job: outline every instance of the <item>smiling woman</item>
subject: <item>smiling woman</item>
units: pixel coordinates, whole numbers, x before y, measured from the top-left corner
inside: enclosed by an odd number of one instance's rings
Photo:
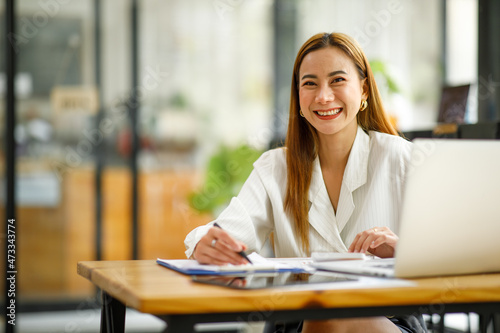
[[[310,223],[311,181],[314,172],[313,163],[319,159],[321,173],[332,208],[337,218],[337,227],[344,232],[343,239],[348,238],[346,234],[349,228],[342,230],[340,220],[346,209],[345,192],[350,190],[354,200],[354,190],[358,187],[350,177],[350,172],[355,172],[368,183],[375,183],[377,180],[367,180],[361,164],[357,171],[352,170],[357,153],[356,144],[363,131],[370,134],[369,144],[372,156],[378,154],[376,147],[380,133],[397,134],[384,110],[375,80],[366,56],[357,43],[347,35],[336,33],[329,34],[325,33],[312,36],[302,47],[295,61],[292,85],[288,134],[286,139],[288,172],[286,197],[284,207],[293,217],[305,253],[310,253]],[[321,321],[305,321],[302,332],[334,332],[341,331],[360,332],[369,331],[374,332],[425,331],[421,318],[410,316],[404,320],[390,321],[385,317]],[[370,234],[368,229],[358,233],[349,246],[349,252],[369,252],[382,257],[390,257],[394,255],[394,251],[398,238],[392,230],[386,227],[381,235]],[[386,144],[406,145],[406,161],[410,144],[404,143],[394,136],[386,136]],[[383,154],[390,158],[400,159],[399,152],[390,149]],[[389,199],[381,204],[389,210],[392,204]],[[374,202],[374,198],[366,196],[366,202]],[[406,325],[410,320],[417,324],[412,327]],[[370,175],[379,180],[383,178],[375,175]]]
[[[338,33],[313,35],[302,47],[295,61],[291,91],[288,132],[284,148],[267,151],[253,164],[253,169],[239,193],[213,223],[196,228],[185,238],[186,256],[205,264],[242,264],[238,251],[264,252],[266,241],[272,236],[274,254],[278,257],[305,257],[314,252],[368,252],[381,257],[392,257],[398,240],[397,234],[403,185],[409,162],[411,143],[398,136],[385,113],[368,61],[357,43],[348,36]],[[399,332],[400,321],[395,324],[385,317],[375,318],[304,322],[304,332],[335,332],[348,330],[354,332]],[[410,317],[417,323],[422,323],[415,317]],[[409,332],[423,332],[418,328]],[[222,228],[213,228],[216,223]]]
[[[291,88],[291,97],[288,132],[286,142],[287,149],[288,181],[285,206],[293,216],[305,251],[309,251],[308,223],[308,198],[306,194],[309,189],[313,161],[319,155],[323,177],[325,181],[332,204],[336,212],[344,172],[348,157],[357,132],[358,124],[365,132],[370,130],[390,134],[397,134],[385,113],[377,86],[367,58],[357,42],[344,34],[338,33],[326,34],[313,35],[299,50],[294,66]],[[331,112],[333,108],[335,115],[323,117],[318,112]],[[336,151],[332,155],[327,151]]]

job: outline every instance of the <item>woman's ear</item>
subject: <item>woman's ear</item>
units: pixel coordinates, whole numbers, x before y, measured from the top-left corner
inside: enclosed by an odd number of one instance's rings
[[[367,100],[369,95],[369,89],[368,84],[367,82],[368,78],[364,78],[361,82],[362,95],[362,99]]]

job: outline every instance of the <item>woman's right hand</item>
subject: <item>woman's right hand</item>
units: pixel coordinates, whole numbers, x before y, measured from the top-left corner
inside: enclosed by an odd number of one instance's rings
[[[204,264],[225,265],[229,263],[235,265],[249,264],[243,257],[238,254],[238,252],[247,250],[247,246],[243,243],[234,239],[225,231],[219,228],[212,227],[205,236],[202,237],[195,247],[193,254],[193,258],[197,260],[200,263]]]

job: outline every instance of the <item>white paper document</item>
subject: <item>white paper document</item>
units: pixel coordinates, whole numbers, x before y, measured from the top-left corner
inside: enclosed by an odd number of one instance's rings
[[[311,259],[305,258],[293,258],[267,259],[254,252],[248,256],[253,264],[237,265],[232,265],[230,264],[221,266],[217,265],[213,265],[199,264],[196,260],[188,259],[173,260],[157,259],[157,263],[161,265],[187,275],[224,275],[240,273],[263,272],[296,272],[298,273],[315,271],[309,264]]]

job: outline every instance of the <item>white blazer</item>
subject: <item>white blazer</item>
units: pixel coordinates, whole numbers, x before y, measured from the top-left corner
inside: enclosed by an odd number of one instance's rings
[[[397,234],[400,214],[405,176],[409,163],[412,144],[401,137],[371,131],[367,134],[358,126],[357,134],[351,150],[343,177],[336,215],[329,198],[322,174],[319,158],[315,158],[309,192],[310,252],[346,252],[350,244],[358,233],[373,227],[387,226]],[[233,198],[228,206],[215,221],[225,230],[248,246],[248,251],[260,252],[269,236],[274,230],[274,253],[276,257],[303,257],[308,255],[301,248],[292,217],[283,209],[287,180],[286,149],[280,148],[265,152],[254,164],[254,169],[245,183],[237,197]],[[213,222],[190,231],[185,240],[186,254],[190,258],[198,241],[207,233]]]

